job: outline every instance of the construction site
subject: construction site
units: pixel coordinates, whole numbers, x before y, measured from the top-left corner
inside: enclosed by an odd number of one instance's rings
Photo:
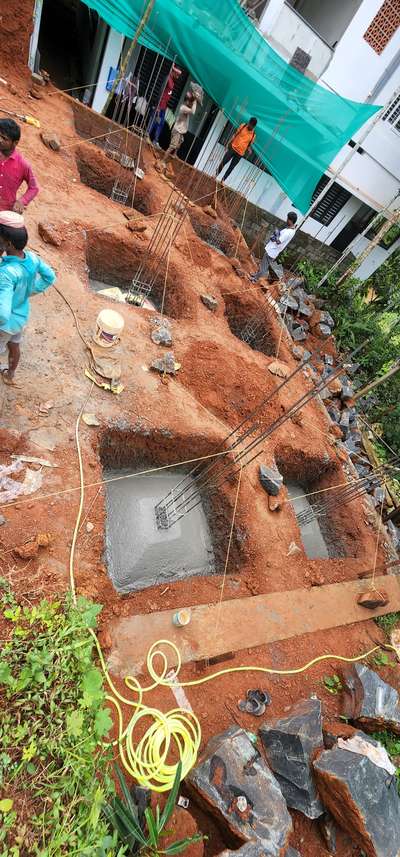
[[[112,110],[98,112],[42,69],[28,68],[33,0],[20,0],[1,11],[0,107],[22,125],[20,149],[34,171],[41,191],[24,213],[30,249],[55,270],[55,284],[33,300],[14,384],[0,384],[0,631],[0,854],[11,857],[185,853],[190,857],[326,857],[398,857],[400,853],[400,700],[400,635],[386,618],[400,612],[397,498],[390,485],[400,460],[392,449],[385,462],[371,454],[373,437],[361,415],[357,379],[360,353],[374,344],[338,349],[333,308],[313,292],[297,266],[301,245],[283,259],[282,277],[251,281],[272,230],[285,224],[247,200],[256,175],[251,162],[237,190],[216,179],[219,149],[210,150],[207,171],[175,155],[162,167],[164,152],[149,139],[145,117],[126,120],[115,84],[107,91]],[[62,702],[52,683],[66,640],[86,652],[80,682],[72,674]],[[135,4],[136,31],[126,31],[135,46],[167,0]],[[101,605],[95,623],[62,631],[58,611],[88,611],[88,604]],[[90,734],[93,769],[89,786],[67,785],[83,758],[82,741]],[[169,792],[177,803],[160,839],[154,835],[149,807],[157,818]],[[358,254],[337,253],[327,262],[344,281]],[[44,705],[44,722],[58,725],[47,745],[34,725],[35,710]],[[46,660],[44,645],[27,679],[30,654],[46,635],[54,636],[54,654]],[[378,224],[374,246],[400,219],[394,206]],[[165,48],[167,70],[181,59],[173,31]],[[250,107],[237,100],[228,119],[247,122]],[[102,676],[95,694],[84,681],[91,673]],[[312,206],[299,207],[300,226]]]

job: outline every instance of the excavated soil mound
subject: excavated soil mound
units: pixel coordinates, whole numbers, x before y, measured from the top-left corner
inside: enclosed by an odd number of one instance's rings
[[[202,404],[219,418],[234,427],[256,407],[276,386],[272,376],[259,366],[250,351],[248,361],[239,354],[211,341],[194,342],[184,356],[178,378]],[[271,420],[279,415],[279,398],[274,397],[266,412]]]

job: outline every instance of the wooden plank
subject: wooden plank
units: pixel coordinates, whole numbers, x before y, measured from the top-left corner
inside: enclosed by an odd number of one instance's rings
[[[213,657],[232,651],[255,647],[304,634],[354,623],[377,616],[400,610],[400,578],[394,574],[376,578],[375,587],[388,593],[389,603],[385,608],[371,611],[357,605],[357,596],[370,588],[370,580],[361,580],[282,592],[224,601],[220,604],[201,605],[193,607],[190,625],[178,629],[173,623],[174,609],[116,620],[111,629],[112,649],[108,663],[111,670],[117,675],[136,674],[142,672],[150,645],[159,640],[170,640],[178,646],[183,662],[195,661]]]

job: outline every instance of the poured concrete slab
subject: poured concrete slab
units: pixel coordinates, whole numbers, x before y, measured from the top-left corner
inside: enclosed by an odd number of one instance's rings
[[[303,544],[307,557],[311,559],[323,558],[325,559],[329,558],[329,551],[322,534],[318,519],[315,519],[304,525],[299,525]],[[304,490],[300,484],[293,482],[287,482],[285,483],[292,506],[296,515],[302,512],[311,510],[311,506]]]
[[[164,582],[169,582],[195,575],[214,573],[214,558],[210,534],[206,518],[201,504],[169,529],[159,529],[156,523],[155,506],[185,474],[175,469],[171,472],[165,471],[142,477],[122,479],[106,483],[106,560],[110,576],[116,589],[123,593],[141,589]],[[105,470],[105,479],[131,475],[134,470]]]
[[[368,589],[368,581],[360,580],[317,587],[308,590],[300,589],[225,601],[220,605],[200,605],[192,608],[192,617],[189,625],[178,629],[173,625],[172,618],[175,611],[171,610],[116,620],[111,629],[112,649],[109,661],[110,668],[115,674],[123,676],[142,672],[150,646],[159,639],[169,640],[178,646],[183,662],[187,662],[212,658],[230,651],[238,651],[321,630],[338,627],[400,610],[400,581],[398,576],[386,575],[375,579],[375,587],[388,593],[389,602],[386,607],[371,611],[361,607],[357,602],[358,595]],[[170,665],[174,665],[172,654]]]

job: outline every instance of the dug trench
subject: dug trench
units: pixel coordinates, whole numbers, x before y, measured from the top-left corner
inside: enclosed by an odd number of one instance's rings
[[[166,315],[174,319],[189,318],[193,316],[197,304],[182,264],[170,260],[167,272],[164,265],[160,265],[158,270],[145,249],[146,243],[141,240],[141,234],[130,233],[125,229],[111,231],[105,230],[100,232],[92,231],[88,233],[86,245],[86,260],[90,287],[97,292],[99,288],[118,287],[127,292],[140,270],[140,281],[146,283],[154,279],[149,299],[156,310],[160,310],[162,305]]]

